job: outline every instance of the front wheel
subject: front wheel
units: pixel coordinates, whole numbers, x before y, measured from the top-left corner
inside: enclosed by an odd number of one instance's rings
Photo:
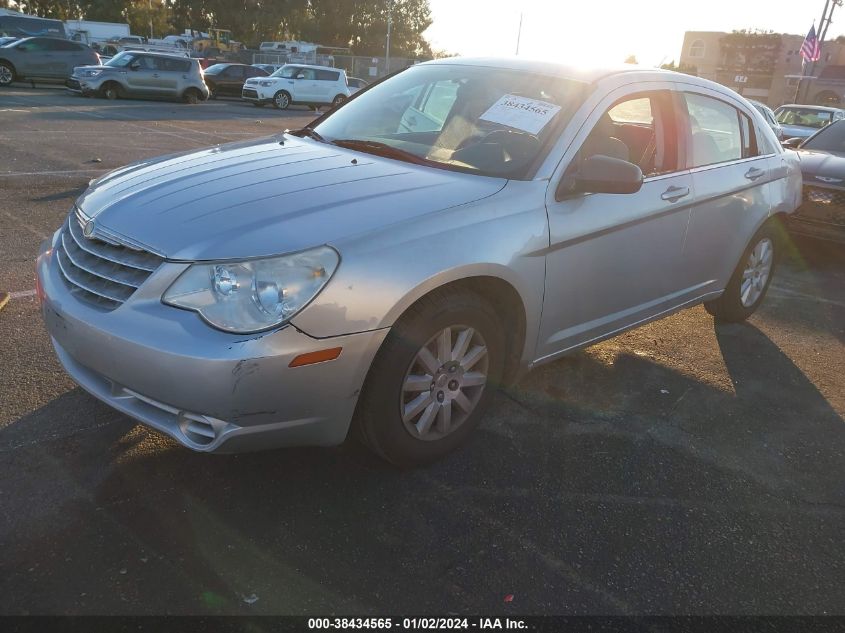
[[[741,322],[750,317],[760,306],[771,282],[775,266],[779,255],[778,236],[776,230],[776,221],[772,220],[761,227],[750,242],[738,264],[724,292],[719,298],[704,304],[706,310],[718,320],[728,322]]]
[[[289,106],[291,102],[290,95],[284,91],[280,91],[274,95],[274,104],[278,109],[282,110],[286,110]]]
[[[0,62],[0,86],[4,87],[10,85],[15,79],[15,73],[13,67],[9,64],[5,62]]]
[[[119,85],[113,82],[107,82],[101,89],[101,93],[102,97],[108,100],[116,100],[120,95],[120,89]]]
[[[495,310],[485,300],[471,292],[437,291],[420,300],[394,326],[372,364],[357,408],[354,424],[359,436],[368,447],[388,461],[401,467],[425,464],[441,458],[463,444],[478,425],[497,385],[501,383],[504,367],[506,339]]]

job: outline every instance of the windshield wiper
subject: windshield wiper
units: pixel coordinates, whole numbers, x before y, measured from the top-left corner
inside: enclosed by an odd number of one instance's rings
[[[328,141],[313,129],[309,127],[304,127],[300,129],[288,131],[289,134],[300,137],[309,137],[313,139],[323,143],[330,143]]]
[[[438,163],[428,160],[410,152],[395,147],[388,144],[376,141],[356,139],[338,139],[331,141],[332,144],[349,149],[356,150],[375,155],[390,158],[421,165],[436,166]]]

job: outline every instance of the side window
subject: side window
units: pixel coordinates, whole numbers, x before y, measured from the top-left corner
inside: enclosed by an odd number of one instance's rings
[[[81,51],[83,47],[70,41],[55,41],[56,50],[67,51]]]
[[[717,99],[694,93],[685,93],[684,97],[687,107],[692,135],[692,163],[689,167],[699,167],[743,158],[743,135],[740,126],[739,110],[730,105]]]
[[[432,85],[421,105],[420,110],[442,126],[453,106],[457,96],[458,83],[450,80],[439,81]]]
[[[301,77],[305,80],[316,80],[316,74],[314,70],[305,68],[300,70],[297,77]]]
[[[750,118],[746,115],[740,112],[740,117],[742,140],[742,157],[752,157],[760,155],[758,148],[755,130]]]
[[[582,160],[595,155],[605,155],[637,164],[646,177],[677,171],[677,141],[675,120],[671,96],[666,90],[652,93],[641,93],[623,98],[604,112],[579,150],[578,159]]]
[[[339,73],[330,71],[320,70],[316,70],[316,76],[317,80],[336,82],[339,77]]]

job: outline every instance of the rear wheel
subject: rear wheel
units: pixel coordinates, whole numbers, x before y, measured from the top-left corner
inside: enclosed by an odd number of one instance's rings
[[[753,314],[761,304],[770,285],[779,253],[778,239],[775,220],[769,220],[754,236],[745,251],[724,292],[718,299],[705,303],[706,310],[718,320],[729,322],[742,322]]]
[[[201,96],[198,90],[194,89],[189,89],[184,92],[183,98],[184,102],[192,105],[197,104],[200,100]]]
[[[119,84],[112,82],[108,82],[103,85],[100,91],[103,98],[110,100],[114,100],[118,99],[121,95],[121,90]]]
[[[5,62],[0,62],[0,86],[4,87],[10,85],[15,79],[15,71],[13,67],[9,63]]]
[[[334,107],[338,106],[344,102],[347,98],[345,95],[339,94],[333,99],[332,104]]]
[[[286,110],[289,106],[291,102],[291,98],[289,94],[285,91],[278,91],[274,96],[274,104],[278,109],[282,110]]]
[[[504,367],[506,339],[495,310],[480,297],[471,292],[437,291],[418,301],[394,326],[372,364],[356,412],[355,426],[359,436],[368,447],[391,463],[404,467],[428,463],[437,460],[460,446],[478,425],[497,385],[501,383]]]

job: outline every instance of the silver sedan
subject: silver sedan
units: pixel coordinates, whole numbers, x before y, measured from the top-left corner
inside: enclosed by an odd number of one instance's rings
[[[289,445],[337,445],[352,431],[380,456],[400,466],[430,462],[460,446],[477,427],[495,389],[534,366],[702,301],[717,319],[740,322],[761,305],[779,254],[778,223],[800,203],[801,177],[796,154],[783,150],[759,113],[738,94],[706,80],[674,73],[636,69],[579,71],[564,66],[522,61],[448,59],[415,66],[368,89],[304,129],[268,138],[138,162],[93,181],[37,259],[39,290],[45,323],[59,359],[75,381],[96,397],[197,451],[229,452]]]

